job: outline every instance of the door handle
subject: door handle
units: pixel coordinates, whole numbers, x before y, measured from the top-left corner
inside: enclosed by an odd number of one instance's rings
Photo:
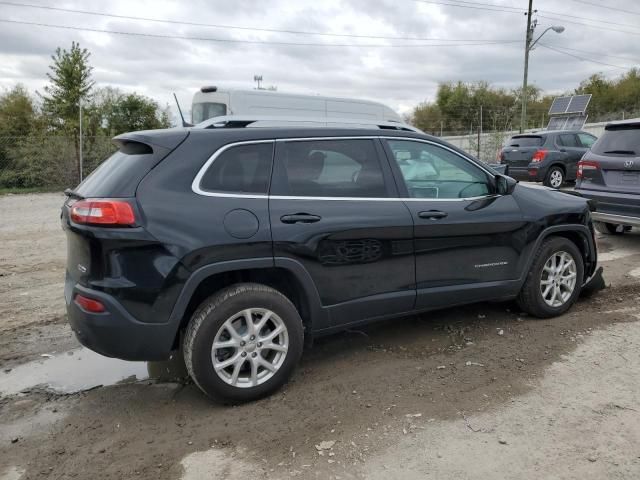
[[[298,213],[292,214],[284,215],[280,217],[281,222],[286,224],[307,223],[313,223],[317,222],[321,220],[320,216],[304,213]]]
[[[424,219],[439,219],[447,217],[449,215],[445,212],[433,210],[429,210],[431,211],[423,211],[418,213],[418,217]]]

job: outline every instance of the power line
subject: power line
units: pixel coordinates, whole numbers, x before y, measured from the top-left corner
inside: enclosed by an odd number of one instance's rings
[[[567,17],[585,21],[596,22],[600,24],[604,23],[622,27],[637,28],[635,25],[625,24],[598,19],[576,16],[552,11],[538,10],[538,16],[546,19],[563,21],[569,23],[605,30],[634,35],[640,35],[640,31],[638,32],[622,31],[618,29],[604,27],[600,25],[594,25],[568,20]],[[505,12],[506,13],[524,13],[524,11],[515,7],[506,6],[490,3],[475,2],[459,0],[440,1],[432,0],[413,0],[411,1],[422,3],[473,9],[481,10]],[[545,12],[550,15],[544,15]],[[460,2],[458,3],[450,3],[452,2]]]
[[[558,16],[563,19],[566,18],[572,18],[585,21],[594,22],[600,24],[604,23],[607,24],[637,29],[638,28],[636,25],[626,24],[599,19],[577,16],[569,14],[559,12],[555,12],[546,10],[539,10],[540,13],[545,13]]]
[[[617,68],[627,70],[632,67],[625,67],[617,65],[606,63],[573,54],[569,52],[564,51],[557,48],[546,45],[547,44],[538,43],[538,45],[553,51],[564,54],[583,61],[586,61],[598,64]]]
[[[292,46],[327,47],[363,47],[386,48],[410,48],[443,47],[475,46],[509,44],[520,43],[516,40],[512,41],[492,41],[468,43],[428,44],[341,44],[319,43],[309,43],[274,41],[221,38],[159,34],[120,31],[94,28],[51,24],[45,23],[24,21],[4,19],[0,19],[0,22],[70,30],[112,34],[118,35],[170,39],[231,43],[271,45]]]
[[[640,61],[633,59],[629,57],[606,54],[598,52],[588,51],[572,48],[564,46],[560,46],[554,45],[554,47],[559,49],[571,51],[591,55],[596,55],[602,57],[606,57],[620,59],[636,63],[640,63]]]
[[[502,12],[522,14],[525,10],[514,7],[506,6],[497,4],[456,0],[451,0],[448,2],[432,0],[413,0],[414,2],[446,6],[450,6],[470,9]],[[456,2],[458,3],[451,3]]]
[[[548,19],[555,21],[561,21],[565,23],[569,23],[593,28],[599,30],[603,30],[632,35],[640,35],[640,32],[636,32],[607,27],[569,20],[563,17],[555,17],[549,16],[542,14],[538,14],[538,17]]]
[[[608,5],[604,5],[584,0],[572,0],[575,2],[598,7],[603,8],[607,10],[619,11],[620,12],[636,15],[640,15],[640,12],[627,10],[618,8],[612,7]]]
[[[0,1],[0,4],[15,7],[22,7],[88,15],[129,20],[143,21],[179,25],[237,30],[292,34],[299,35],[313,35],[335,37],[342,37],[372,39],[401,40],[432,41],[467,42],[484,41],[487,39],[451,39],[423,37],[399,36],[385,36],[371,35],[349,34],[325,32],[292,30],[275,29],[258,27],[253,27],[219,24],[213,24],[187,21],[171,20],[136,16],[124,15],[58,7],[14,2],[8,1]]]

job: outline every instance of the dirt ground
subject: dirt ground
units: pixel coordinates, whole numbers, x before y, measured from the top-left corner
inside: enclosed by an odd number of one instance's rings
[[[203,479],[294,478],[345,479],[350,478],[519,479],[523,478],[640,479],[640,264],[640,234],[598,238],[608,288],[579,302],[567,315],[551,320],[535,320],[521,314],[514,304],[480,304],[387,322],[321,339],[306,354],[291,382],[274,396],[245,406],[225,407],[210,403],[191,383],[167,381],[155,374],[168,365],[150,365],[147,379],[136,363],[133,377],[107,381],[108,373],[127,366],[82,352],[65,323],[62,297],[65,245],[58,218],[61,194],[0,196],[0,470],[0,479],[79,478]],[[41,386],[58,375],[88,386],[62,391]]]

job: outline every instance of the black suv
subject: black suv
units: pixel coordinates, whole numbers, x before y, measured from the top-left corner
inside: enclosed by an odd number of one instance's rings
[[[522,309],[537,317],[552,317],[568,310],[596,268],[596,250],[587,200],[557,191],[519,185],[437,138],[414,132],[376,129],[291,128],[192,128],[129,133],[114,138],[120,149],[73,191],[68,191],[61,218],[69,241],[65,294],[69,320],[81,343],[102,354],[129,360],[166,360],[174,349],[182,349],[189,373],[197,385],[213,399],[244,401],[264,396],[286,382],[299,359],[304,345],[313,337],[371,321],[480,301],[517,299]]]
[[[519,180],[542,182],[548,187],[559,188],[567,181],[572,181],[576,179],[577,165],[579,161],[597,139],[589,133],[578,131],[541,131],[541,132],[516,135],[511,138],[498,154],[498,160],[501,164],[505,164],[509,175]]]
[[[584,197],[597,201],[597,211],[593,213],[596,229],[605,234],[621,234],[635,227],[640,227],[640,119],[612,123],[605,126],[605,132],[578,165],[578,178],[575,190]]]

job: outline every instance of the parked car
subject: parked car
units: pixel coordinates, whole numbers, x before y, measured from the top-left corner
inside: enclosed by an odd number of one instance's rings
[[[410,131],[381,128],[188,128],[129,133],[114,138],[119,150],[73,191],[68,190],[61,221],[69,242],[65,294],[69,322],[81,343],[102,354],[129,360],[161,360],[180,348],[193,381],[209,396],[229,403],[265,397],[287,381],[310,339],[372,321],[476,302],[517,299],[522,310],[542,318],[563,314],[574,303],[584,284],[595,274],[597,257],[588,202],[580,197],[521,184],[494,171],[438,138]]]
[[[640,119],[624,121],[606,124],[604,133],[578,165],[576,191],[586,198],[597,200],[597,211],[592,214],[597,230],[606,234],[621,234],[633,227],[640,227]]]
[[[580,131],[541,131],[541,132],[516,135],[511,138],[498,154],[498,162],[507,165],[507,171],[510,176],[519,180],[541,182],[548,187],[559,188],[567,181],[572,181],[576,179],[577,163],[598,138],[588,133]]]

